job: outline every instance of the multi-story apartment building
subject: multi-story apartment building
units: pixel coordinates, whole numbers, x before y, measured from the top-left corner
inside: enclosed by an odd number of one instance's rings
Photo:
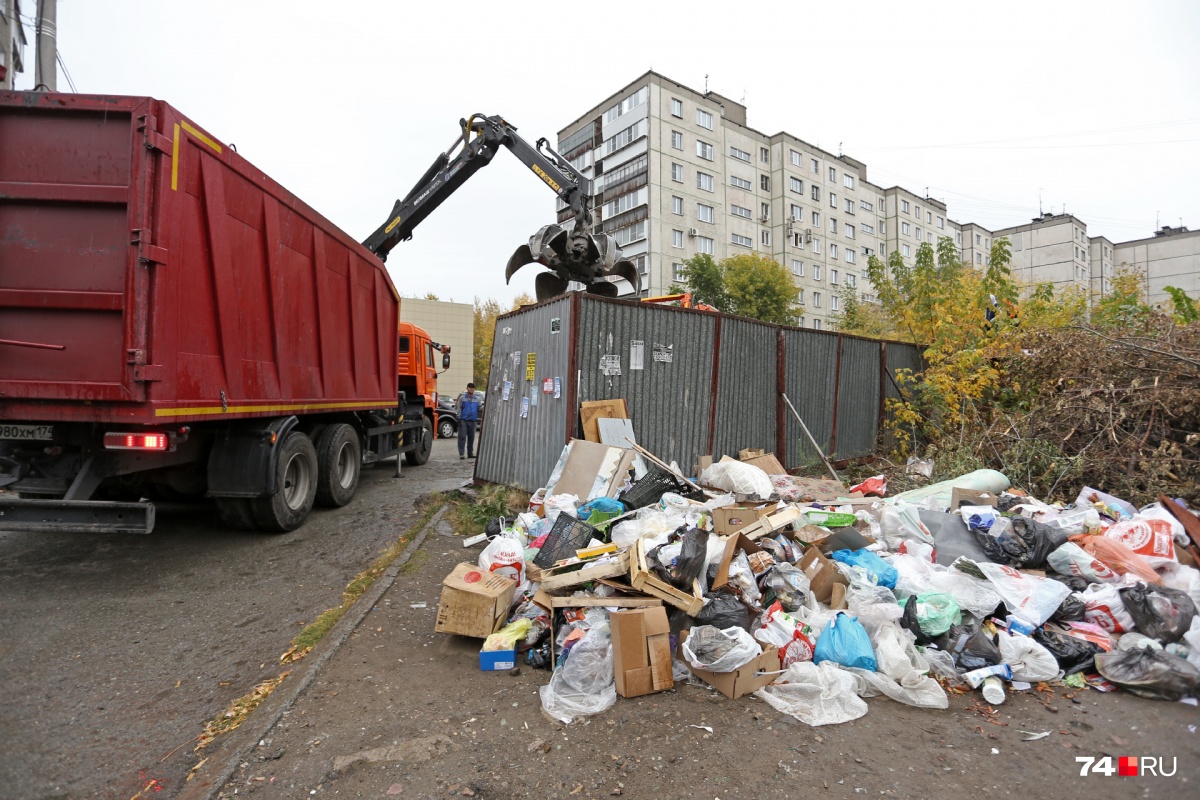
[[[1191,231],[1181,225],[1176,227],[1163,227],[1152,237],[1119,243],[1112,245],[1113,254],[1112,259],[1115,265],[1132,267],[1142,276],[1148,302],[1152,305],[1169,305],[1170,299],[1164,287],[1171,286],[1184,290],[1193,300],[1200,297],[1200,231]]]
[[[1100,237],[1088,238],[1085,224],[1070,214],[1042,215],[1029,223],[993,232],[975,223],[952,220],[946,203],[897,186],[885,188],[869,181],[866,164],[846,155],[829,152],[785,131],[769,135],[748,126],[746,106],[714,92],[698,92],[651,70],[558,131],[558,150],[595,183],[598,228],[613,236],[642,273],[642,296],[666,293],[680,281],[684,260],[701,252],[719,259],[749,251],[769,255],[792,273],[804,326],[827,327],[840,310],[838,292],[850,288],[874,300],[867,274],[867,258],[897,252],[908,261],[922,244],[936,245],[941,236],[953,238],[963,262],[984,270],[995,238],[1006,235],[1012,241],[1014,278],[1029,286],[1045,283],[1101,294],[1110,289],[1112,268],[1123,261],[1146,265],[1147,285],[1160,294],[1164,284],[1198,286],[1200,236],[1192,235],[1164,244],[1162,235],[1121,245]],[[1191,284],[1177,276],[1191,274]],[[560,202],[560,221],[566,217]]]

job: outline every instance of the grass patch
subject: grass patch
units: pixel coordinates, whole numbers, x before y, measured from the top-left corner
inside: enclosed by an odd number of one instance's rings
[[[474,534],[482,532],[490,520],[497,517],[514,518],[528,508],[530,494],[518,488],[500,485],[485,485],[473,496],[457,491],[449,493],[447,497],[451,504],[449,515],[456,531],[460,533]]]

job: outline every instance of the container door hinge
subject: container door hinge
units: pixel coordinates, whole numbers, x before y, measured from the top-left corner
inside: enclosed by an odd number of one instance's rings
[[[134,368],[134,380],[141,382],[151,382],[162,381],[164,378],[164,369],[162,365],[136,365]]]
[[[171,154],[173,143],[172,139],[156,131],[157,123],[156,117],[144,115],[138,118],[138,130],[144,134],[144,147],[149,150],[157,150],[164,153]]]
[[[152,245],[141,245],[138,260],[140,264],[157,264],[164,265],[168,263],[168,251],[164,248]]]

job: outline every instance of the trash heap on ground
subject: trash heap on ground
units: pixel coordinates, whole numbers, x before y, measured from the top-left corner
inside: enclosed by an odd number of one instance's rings
[[[855,486],[788,475],[772,454],[743,450],[740,458],[700,459],[689,478],[642,449],[575,439],[566,446],[551,476],[518,518],[492,520],[478,562],[461,564],[445,579],[436,630],[481,638],[480,668],[501,670],[524,664],[554,672],[540,692],[545,712],[564,722],[606,710],[618,700],[670,689],[677,681],[702,681],[732,699],[752,692],[775,708],[813,726],[849,721],[867,713],[865,698],[881,695],[921,708],[948,708],[947,691],[980,690],[989,704],[1004,703],[1005,693],[1048,681],[1109,692],[1117,687],[1153,699],[1176,700],[1200,694],[1200,521],[1182,502],[1165,498],[1143,509],[1087,486],[1071,506],[1051,505],[1022,493],[1001,473],[987,469],[889,497],[882,475]]]

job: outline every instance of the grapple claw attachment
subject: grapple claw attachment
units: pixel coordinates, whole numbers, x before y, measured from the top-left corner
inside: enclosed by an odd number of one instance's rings
[[[538,263],[550,269],[553,274],[543,273],[538,276],[535,286],[539,301],[563,293],[571,280],[582,283],[590,293],[613,298],[619,294],[619,288],[610,278],[626,279],[636,294],[640,288],[640,275],[631,261],[619,258],[620,249],[608,234],[590,234],[572,231],[563,225],[555,224],[542,227],[530,239],[528,244],[517,248],[507,264],[505,276],[507,283],[518,269],[529,263]]]

